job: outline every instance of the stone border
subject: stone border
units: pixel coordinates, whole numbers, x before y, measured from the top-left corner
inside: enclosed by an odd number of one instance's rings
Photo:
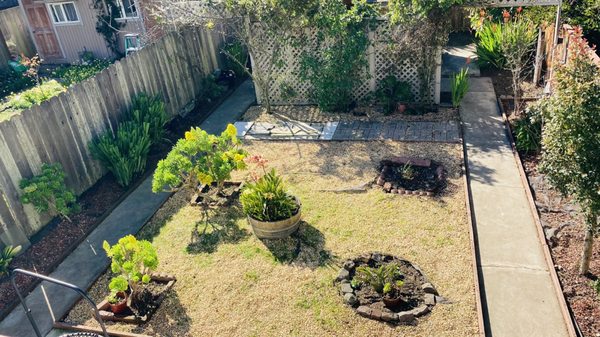
[[[437,303],[449,303],[449,301],[440,295],[433,285],[427,279],[421,269],[409,261],[392,255],[373,252],[374,253],[360,255],[357,258],[346,260],[343,264],[335,281],[340,283],[340,294],[344,297],[344,302],[354,308],[358,314],[364,317],[376,320],[402,325],[416,325],[416,318],[428,314]],[[424,299],[422,304],[415,308],[405,311],[395,312],[385,309],[373,308],[368,305],[360,305],[359,301],[351,284],[350,279],[356,268],[359,263],[365,264],[371,261],[382,262],[386,260],[405,262],[417,271],[422,276],[425,282],[420,286],[424,293]]]
[[[437,163],[429,159],[424,159],[404,157],[391,157],[391,158],[382,160],[381,163],[384,166],[376,180],[376,185],[381,186],[386,193],[405,195],[426,196],[430,197],[435,195],[437,191],[417,190],[413,191],[402,188],[390,182],[386,182],[384,171],[386,166],[396,165],[397,166],[402,166],[407,164],[418,167],[429,168],[433,164],[437,165],[436,174],[436,179],[438,182],[442,182],[446,181],[446,171],[443,165]]]

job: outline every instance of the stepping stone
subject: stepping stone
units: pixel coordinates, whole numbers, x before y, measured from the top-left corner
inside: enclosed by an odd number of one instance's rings
[[[254,124],[256,122],[243,122],[237,121],[239,122],[235,122],[234,125],[236,127],[237,131],[237,137],[240,138],[244,137]]]

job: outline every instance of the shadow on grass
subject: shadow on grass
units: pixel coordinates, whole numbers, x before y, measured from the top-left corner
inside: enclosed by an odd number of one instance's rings
[[[236,221],[244,216],[238,204],[225,208],[218,209],[215,214],[206,221],[199,221],[191,234],[191,241],[186,248],[186,251],[191,254],[207,253],[211,253],[215,252],[219,244],[224,243],[236,243],[248,237],[249,233],[244,229],[239,228]]]
[[[302,220],[297,231],[287,238],[283,239],[262,239],[263,244],[267,247],[274,257],[277,262],[314,268],[330,265],[334,257],[331,252],[325,248],[325,244],[324,235],[318,229]]]
[[[151,331],[159,335],[178,336],[188,335],[191,325],[191,319],[187,313],[186,309],[181,302],[178,295],[174,290],[170,290],[158,309],[147,323],[137,327],[131,332],[142,334],[147,333]]]

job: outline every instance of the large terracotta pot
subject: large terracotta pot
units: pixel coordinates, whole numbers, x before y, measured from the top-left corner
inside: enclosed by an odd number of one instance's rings
[[[298,201],[298,211],[289,218],[272,222],[257,220],[248,215],[248,221],[257,237],[263,239],[277,239],[286,238],[298,229],[301,217],[301,206]]]

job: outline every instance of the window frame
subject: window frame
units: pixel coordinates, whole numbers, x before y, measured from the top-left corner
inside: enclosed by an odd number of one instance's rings
[[[74,1],[64,1],[62,2],[57,2],[47,3],[48,12],[54,25],[65,25],[80,24],[81,22],[80,15],[76,5]],[[75,21],[67,21],[67,16],[64,7],[67,4],[72,4],[75,11],[75,16],[76,14],[77,20]],[[65,21],[56,21],[55,13],[56,9],[54,8],[60,8],[60,11]]]
[[[136,15],[130,17],[126,16],[125,7],[123,1],[124,0],[116,0],[117,3],[119,7],[121,15],[123,16],[114,19],[117,20],[124,20],[122,21],[128,20],[132,20],[139,19],[140,17],[139,9],[138,4],[136,0],[128,0],[134,5],[136,10],[135,13]]]

